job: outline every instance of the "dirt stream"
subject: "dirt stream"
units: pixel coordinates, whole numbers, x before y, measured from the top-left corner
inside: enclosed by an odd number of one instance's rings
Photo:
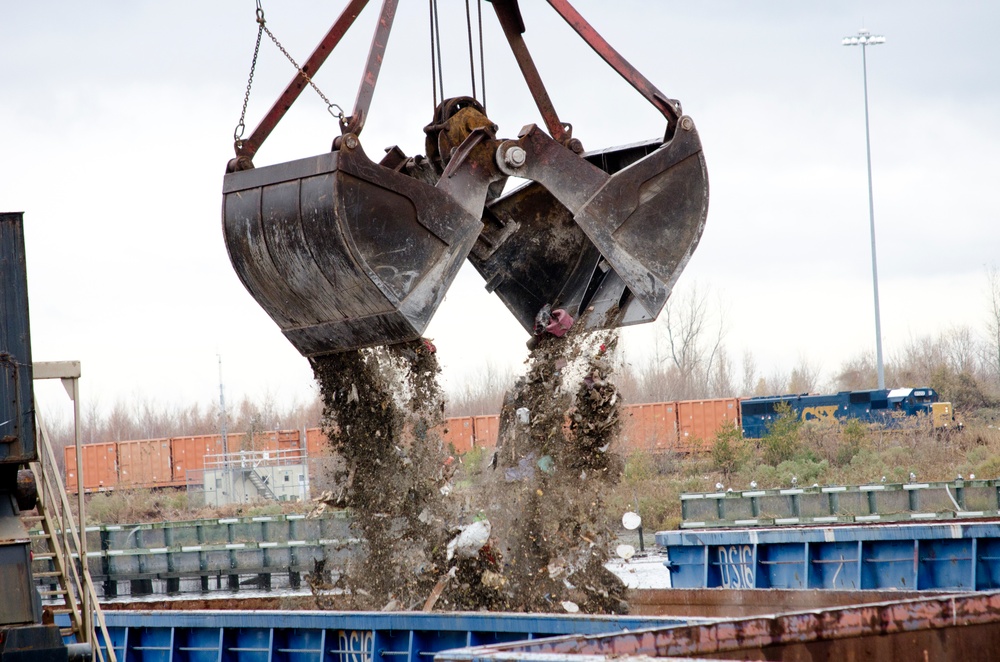
[[[342,461],[334,482],[342,488],[332,501],[351,508],[362,551],[331,582],[329,568],[310,577],[319,608],[335,602],[356,609],[492,610],[542,612],[626,613],[625,586],[604,567],[613,536],[603,513],[602,494],[619,479],[624,464],[611,443],[618,437],[620,396],[610,379],[617,335],[614,331],[584,332],[578,322],[563,339],[545,335],[528,357],[526,372],[505,396],[496,451],[473,496],[456,499],[450,490],[453,465],[435,428],[443,423],[444,399],[438,383],[439,368],[433,346],[426,341],[320,357],[311,361],[324,401],[324,430]]]

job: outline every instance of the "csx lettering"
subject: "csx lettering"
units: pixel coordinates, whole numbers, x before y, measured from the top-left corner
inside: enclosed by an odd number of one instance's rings
[[[801,418],[804,421],[812,419],[824,419],[835,418],[838,409],[838,405],[828,405],[826,406],[820,406],[806,407],[802,409]]]

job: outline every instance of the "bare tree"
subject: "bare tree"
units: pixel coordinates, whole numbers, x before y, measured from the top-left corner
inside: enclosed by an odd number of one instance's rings
[[[980,351],[979,344],[971,328],[967,326],[959,326],[951,329],[944,334],[942,338],[945,344],[944,351],[948,364],[955,372],[973,374],[978,372]]]
[[[874,355],[870,352],[863,352],[848,359],[841,365],[839,375],[833,380],[837,391],[852,390],[860,390],[873,387],[877,382],[877,372]]]
[[[499,414],[505,392],[513,385],[515,377],[510,365],[500,365],[488,359],[483,369],[463,381],[457,390],[451,394],[447,402],[448,416],[469,416],[493,414]]]
[[[105,441],[120,441],[141,438],[141,436],[134,436],[135,426],[132,416],[126,403],[122,400],[118,400],[105,420],[104,433]]]
[[[986,271],[988,287],[987,291],[988,307],[988,314],[986,322],[986,326],[989,339],[990,353],[989,364],[995,380],[1000,381],[1000,272],[995,263],[987,266]]]
[[[722,343],[727,333],[721,304],[716,320],[710,313],[708,292],[700,293],[698,284],[694,283],[689,291],[682,295],[668,300],[662,315],[663,323],[661,328],[667,339],[670,353],[669,357],[676,380],[676,399],[688,399],[706,397],[710,394],[710,380],[724,351]]]
[[[758,367],[755,358],[750,350],[745,350],[743,355],[742,368],[742,383],[740,396],[750,396],[755,395],[759,379],[758,374]]]
[[[788,379],[787,392],[792,393],[815,393],[820,374],[819,368],[811,364],[804,356],[800,356],[798,364],[792,370]]]
[[[715,367],[709,378],[709,390],[708,395],[715,398],[724,397],[732,397],[737,395],[737,390],[734,373],[733,363],[724,346],[720,346],[715,363]]]

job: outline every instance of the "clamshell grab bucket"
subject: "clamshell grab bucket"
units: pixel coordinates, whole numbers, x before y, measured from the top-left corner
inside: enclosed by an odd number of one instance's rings
[[[242,283],[300,353],[308,357],[419,338],[481,231],[482,222],[445,193],[428,184],[371,162],[355,140],[344,140],[339,151],[277,165],[229,173],[224,180],[223,229],[229,257]]]
[[[497,294],[526,330],[532,332],[538,312],[544,305],[566,309],[574,318],[590,307],[598,312],[589,316],[589,326],[622,326],[651,321],[659,314],[673,286],[700,240],[708,210],[708,177],[700,141],[692,123],[688,122],[669,140],[656,140],[587,153],[580,158],[566,159],[564,151],[538,130],[530,130],[519,142],[529,155],[518,174],[533,181],[509,192],[488,205],[484,241],[477,244],[469,258],[487,282],[487,288]]]

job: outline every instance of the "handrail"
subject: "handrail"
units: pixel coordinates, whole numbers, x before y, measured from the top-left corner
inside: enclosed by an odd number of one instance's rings
[[[229,453],[213,454],[206,454],[203,460],[204,468],[209,469],[218,469],[230,467],[262,466],[279,466],[294,462],[303,462],[308,459],[305,449],[297,448],[289,449],[244,451],[234,451]]]
[[[66,553],[62,567],[72,581],[73,587],[79,592],[84,606],[96,619],[97,629],[88,617],[84,622],[89,625],[90,632],[80,634],[93,646],[97,659],[101,662],[117,662],[117,658],[92,579],[89,572],[87,557],[78,553],[82,549],[80,533],[71,515],[69,500],[59,473],[49,436],[40,415],[37,411],[36,416],[39,441],[39,461],[32,464],[38,478],[37,483],[40,487],[41,504],[46,518],[54,514],[60,525],[61,541],[65,543]],[[54,554],[61,554],[60,544],[50,523],[51,546]],[[71,589],[67,586],[66,602],[69,608],[77,612],[76,600]],[[77,550],[80,565],[79,570],[72,560],[73,547]],[[104,648],[97,643],[96,629],[100,630],[104,644]],[[50,508],[56,512],[49,513]]]

